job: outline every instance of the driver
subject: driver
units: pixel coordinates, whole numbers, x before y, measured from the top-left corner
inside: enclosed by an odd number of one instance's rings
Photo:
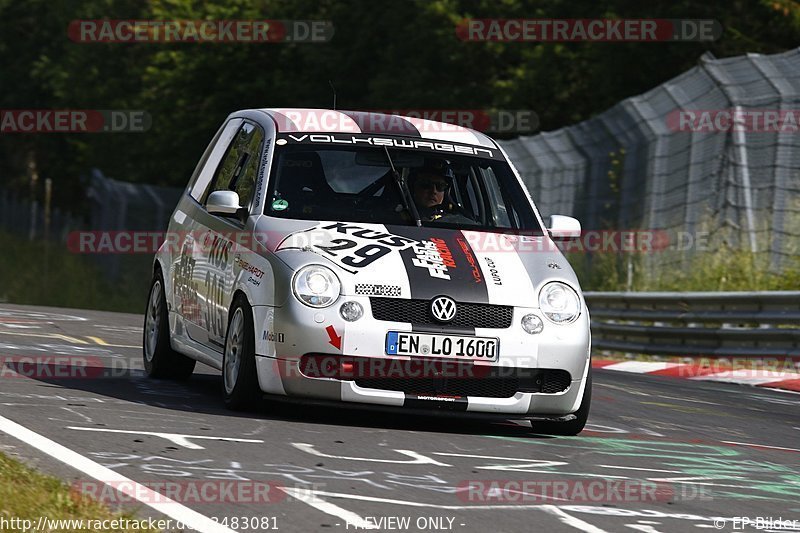
[[[445,202],[445,194],[450,186],[447,170],[443,173],[436,169],[428,166],[417,171],[411,178],[411,186],[413,198],[422,221],[432,221],[440,218],[452,210],[452,206]]]

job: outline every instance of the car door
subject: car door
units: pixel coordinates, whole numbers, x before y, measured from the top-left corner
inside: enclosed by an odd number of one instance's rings
[[[204,305],[200,290],[204,276],[203,267],[205,254],[202,247],[201,238],[204,233],[201,221],[204,217],[205,210],[202,204],[208,193],[221,162],[226,155],[243,122],[242,118],[233,118],[223,125],[212,147],[207,151],[207,155],[199,164],[194,178],[187,187],[187,194],[174,216],[176,227],[179,233],[180,248],[173,258],[172,270],[173,274],[173,306],[182,321],[187,336],[194,341],[207,345],[208,339],[203,313]]]
[[[205,209],[201,210],[197,219],[201,253],[197,261],[194,278],[198,287],[202,310],[202,322],[205,332],[205,344],[221,353],[223,349],[228,319],[228,313],[232,298],[234,278],[233,273],[234,243],[248,241],[253,230],[249,217],[263,145],[264,134],[260,127],[249,121],[244,121],[239,128],[217,170],[201,202],[204,208],[211,193],[217,191],[233,191],[238,194],[244,216],[233,215],[229,216],[211,214]]]

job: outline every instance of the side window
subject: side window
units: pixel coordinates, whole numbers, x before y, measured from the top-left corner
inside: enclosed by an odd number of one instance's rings
[[[230,145],[232,139],[236,133],[243,121],[242,119],[231,119],[225,126],[203,166],[196,179],[189,187],[190,195],[197,201],[202,203],[208,194],[208,189],[214,175],[214,173]]]
[[[230,190],[238,193],[241,205],[248,208],[252,200],[257,176],[263,139],[263,134],[260,128],[248,122],[244,122],[231,143],[228,151],[220,165],[210,191]],[[207,198],[207,194],[203,199],[204,204]]]

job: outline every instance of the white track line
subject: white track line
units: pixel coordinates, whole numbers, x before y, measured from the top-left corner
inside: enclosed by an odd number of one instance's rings
[[[606,531],[591,524],[568,514],[556,506],[550,505],[544,505],[540,507],[541,510],[557,517],[563,523],[584,532],[591,533],[606,533]]]
[[[335,516],[346,521],[348,530],[351,525],[357,529],[378,529],[376,524],[367,520],[355,513],[338,506],[320,498],[316,492],[309,490],[281,487],[277,487],[290,496],[314,508],[327,514]]]
[[[458,505],[446,505],[388,498],[322,491],[313,491],[314,497],[325,496],[337,499],[345,499],[378,503],[392,504],[410,507],[423,508],[429,508],[443,510],[483,511],[488,510],[523,510],[542,509],[546,507],[553,507],[549,504],[486,504]],[[287,490],[282,487],[281,490]]]
[[[63,463],[95,479],[155,510],[182,523],[187,527],[202,533],[235,533],[234,531],[189,508],[169,499],[147,487],[142,485],[71,450],[0,415],[0,431],[18,439]]]
[[[264,443],[264,440],[242,439],[230,437],[203,436],[157,432],[109,429],[103,428],[95,428],[72,426],[68,426],[67,429],[82,431],[86,431],[127,434],[155,436],[165,439],[188,449],[201,450],[206,448],[189,441],[189,439],[211,440],[218,441],[244,443]]]
[[[728,444],[748,447],[759,448],[772,449],[776,450],[785,451],[800,452],[800,449],[774,446],[766,445],[751,443],[747,443],[731,441],[721,441],[724,443]]]

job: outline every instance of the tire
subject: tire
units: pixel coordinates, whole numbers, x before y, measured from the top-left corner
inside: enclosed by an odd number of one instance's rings
[[[145,316],[143,338],[143,351],[144,369],[149,377],[181,380],[188,379],[192,374],[196,365],[196,361],[173,350],[170,343],[170,335],[162,272],[158,270],[154,276],[151,287]]]
[[[251,307],[244,297],[239,294],[234,301],[229,317],[223,357],[223,394],[226,407],[232,410],[248,410],[260,405],[263,394],[259,387],[255,359],[255,337],[252,312]]]
[[[590,409],[591,401],[592,377],[592,369],[589,365],[586,385],[584,390],[580,407],[574,414],[577,419],[566,422],[544,421],[540,422],[532,421],[532,433],[536,434],[566,436],[574,436],[579,434],[585,427]]]

